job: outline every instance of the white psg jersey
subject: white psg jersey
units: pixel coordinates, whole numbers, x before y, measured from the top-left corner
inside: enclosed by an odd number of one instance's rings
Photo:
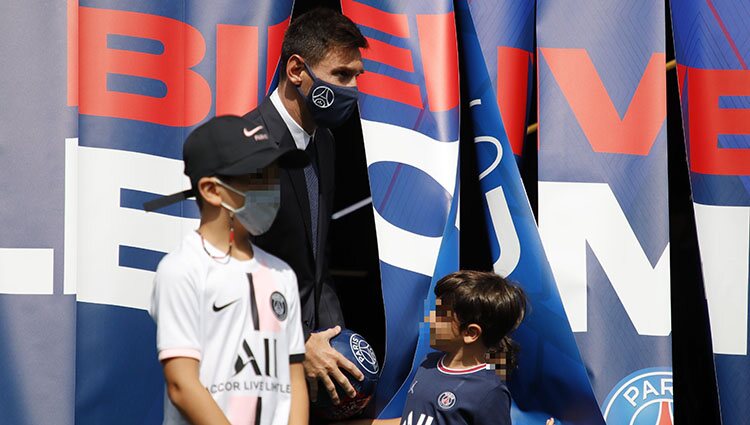
[[[157,269],[152,300],[151,314],[157,324],[157,349],[160,360],[176,357],[189,357],[199,360],[201,381],[232,424],[250,424],[287,425],[291,406],[290,364],[304,360],[304,343],[300,317],[300,307],[296,277],[292,269],[283,261],[253,245],[254,259],[241,262],[233,258],[216,260],[207,255],[223,255],[218,250],[202,240],[196,232],[192,232],[182,242],[178,249],[164,257]],[[165,394],[164,424],[188,424]]]

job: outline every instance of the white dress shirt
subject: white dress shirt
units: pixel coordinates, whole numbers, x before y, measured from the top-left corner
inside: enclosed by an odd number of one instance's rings
[[[282,102],[277,87],[270,96],[270,100],[281,116],[291,134],[298,149],[305,150],[310,142],[311,136],[293,119]]]

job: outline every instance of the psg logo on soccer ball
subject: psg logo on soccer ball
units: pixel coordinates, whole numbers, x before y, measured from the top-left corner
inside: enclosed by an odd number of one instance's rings
[[[360,368],[363,368],[373,374],[377,374],[379,371],[379,366],[374,352],[369,344],[358,334],[355,333],[350,336],[349,343],[353,354],[359,364]]]
[[[604,418],[609,425],[619,424],[644,425],[673,425],[673,402],[672,373],[670,368],[650,368],[636,371],[620,381],[610,393],[605,401]]]
[[[315,105],[321,108],[328,108],[333,104],[334,100],[334,92],[329,87],[323,86],[317,86],[313,91],[312,96],[312,100]]]
[[[373,396],[378,379],[379,365],[375,353],[369,344],[362,336],[344,328],[338,335],[330,340],[331,347],[335,349],[356,366],[364,376],[364,381],[358,381],[345,371],[341,370],[346,375],[356,392],[355,397],[348,397],[340,386],[336,383],[336,390],[340,398],[340,404],[334,406],[327,391],[320,384],[317,395],[317,400],[313,404],[315,414],[322,418],[336,420],[349,418],[361,412],[367,405]]]

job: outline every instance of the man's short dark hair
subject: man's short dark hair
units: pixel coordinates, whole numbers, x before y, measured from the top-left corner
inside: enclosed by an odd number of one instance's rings
[[[357,27],[349,18],[334,10],[326,8],[317,8],[301,15],[292,21],[285,34],[282,45],[281,60],[281,79],[286,78],[285,69],[289,59],[294,53],[303,57],[308,65],[314,66],[324,59],[327,53],[335,49],[351,50],[368,47],[368,43]]]
[[[526,311],[527,303],[525,294],[521,288],[512,284],[506,279],[492,272],[464,270],[452,273],[437,281],[434,293],[441,300],[441,304],[451,309],[457,318],[461,330],[465,330],[471,324],[477,324],[482,328],[481,341],[489,350],[504,352],[508,357],[508,362],[511,369],[515,366],[515,359],[518,346],[509,338],[508,334],[517,328],[523,319]]]

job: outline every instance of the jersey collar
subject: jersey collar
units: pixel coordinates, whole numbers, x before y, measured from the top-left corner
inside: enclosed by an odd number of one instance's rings
[[[443,373],[451,375],[457,375],[470,374],[487,368],[487,363],[481,363],[475,366],[468,368],[462,369],[458,369],[450,368],[444,365],[443,360],[444,362],[445,355],[443,355],[438,362],[438,370]]]

